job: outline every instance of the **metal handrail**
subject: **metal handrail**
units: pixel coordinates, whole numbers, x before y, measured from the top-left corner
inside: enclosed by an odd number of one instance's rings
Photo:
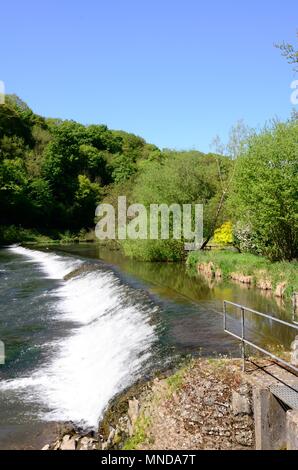
[[[248,345],[256,349],[264,354],[269,356],[274,359],[274,360],[298,373],[298,368],[292,364],[284,360],[273,354],[269,351],[256,345],[256,344],[250,341],[245,338],[245,313],[246,311],[257,315],[286,326],[298,331],[298,326],[279,319],[270,315],[265,314],[249,308],[242,305],[225,300],[223,309],[224,311],[224,331],[228,334],[241,341],[241,345],[243,365],[243,370],[245,370],[245,345]],[[241,310],[241,336],[238,335],[232,332],[227,329],[227,305],[231,305]]]

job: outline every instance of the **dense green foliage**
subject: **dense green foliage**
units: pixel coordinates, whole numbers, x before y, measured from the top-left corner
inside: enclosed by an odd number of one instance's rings
[[[122,182],[129,178],[137,171],[138,163],[154,157],[158,149],[136,136],[122,132],[111,131],[104,125],[84,126],[76,122],[42,118],[34,114],[27,105],[15,96],[7,96],[5,104],[0,106],[0,181],[1,225],[21,225],[25,227],[76,229],[94,226],[95,207],[102,199],[109,184]]]
[[[65,240],[81,239],[80,230],[94,228],[95,207],[101,202],[111,202],[116,209],[118,201],[116,197],[126,195],[128,204],[135,203],[143,204],[147,209],[152,204],[204,204],[204,235],[206,242],[215,234],[214,241],[221,244],[234,243],[240,250],[266,256],[272,260],[290,260],[297,258],[298,224],[298,180],[297,119],[284,123],[276,123],[260,132],[247,135],[240,126],[234,128],[225,156],[217,154],[204,154],[196,151],[178,152],[167,150],[162,151],[137,136],[120,131],[109,130],[105,125],[83,125],[73,121],[65,121],[40,117],[16,96],[8,96],[4,105],[0,105],[0,202],[1,206],[0,241],[8,243],[21,240],[32,241],[41,234],[42,239],[49,234]],[[184,257],[184,238],[177,240],[173,237],[173,219],[170,223],[170,240],[129,240],[120,242],[125,253],[131,257],[148,261],[156,260],[175,261]],[[67,230],[66,236],[60,234]]]
[[[298,124],[296,120],[286,123],[278,123],[258,134],[252,135],[249,139],[244,154],[238,158],[230,198],[231,213],[237,229],[236,238],[240,238],[246,232],[247,251],[251,251],[267,256],[273,260],[285,259],[290,260],[298,257]],[[240,248],[244,249],[244,245],[240,243]]]
[[[207,155],[194,151],[192,152],[165,152],[161,160],[148,163],[139,174],[135,181],[130,201],[144,204],[148,209],[151,204],[166,204],[170,206],[174,204],[204,204],[204,236],[208,236],[211,230],[214,214],[220,198],[220,185],[216,158],[213,154]],[[144,260],[167,260],[174,261],[182,258],[184,254],[184,240],[174,240],[170,230],[170,240],[128,240],[123,243],[125,254]],[[225,157],[217,157],[221,160],[222,172],[228,173],[232,164],[231,160]],[[193,214],[193,229],[194,227],[194,212]]]

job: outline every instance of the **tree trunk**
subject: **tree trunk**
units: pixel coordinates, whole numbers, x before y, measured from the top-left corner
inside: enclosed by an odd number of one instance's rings
[[[212,237],[216,227],[217,221],[221,211],[222,207],[223,206],[226,194],[226,191],[224,191],[221,196],[221,197],[216,213],[211,229],[210,233],[206,240],[203,243],[200,248],[200,250],[204,250],[207,245]]]

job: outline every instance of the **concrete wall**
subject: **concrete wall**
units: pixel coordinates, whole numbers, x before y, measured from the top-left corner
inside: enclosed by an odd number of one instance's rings
[[[267,387],[254,387],[253,391],[254,411],[255,428],[256,448],[258,450],[298,450],[298,410],[294,410],[286,411]]]
[[[275,397],[271,393],[268,388],[255,387],[253,391],[254,411],[255,426],[256,448],[258,450],[279,450],[287,448],[286,425],[286,412]]]
[[[298,450],[298,410],[287,411],[287,450]]]

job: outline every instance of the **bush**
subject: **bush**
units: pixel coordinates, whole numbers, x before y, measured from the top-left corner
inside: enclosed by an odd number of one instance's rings
[[[227,245],[232,244],[234,240],[233,235],[233,230],[232,223],[230,222],[226,222],[218,229],[216,229],[214,235],[213,240],[216,244],[223,245]]]
[[[238,248],[240,252],[249,252],[253,254],[260,254],[261,250],[258,246],[258,241],[253,232],[250,224],[246,223],[240,221],[236,223],[233,229],[234,246]]]
[[[184,246],[183,241],[170,239],[171,240],[126,240],[122,242],[123,251],[126,256],[142,261],[159,261],[166,262],[164,261],[173,262],[180,261],[184,255]]]
[[[35,242],[38,243],[50,243],[52,240],[48,236],[40,234],[37,230],[29,229],[12,225],[8,226],[0,226],[0,245],[8,245],[16,243],[22,243],[20,242],[31,243]]]

